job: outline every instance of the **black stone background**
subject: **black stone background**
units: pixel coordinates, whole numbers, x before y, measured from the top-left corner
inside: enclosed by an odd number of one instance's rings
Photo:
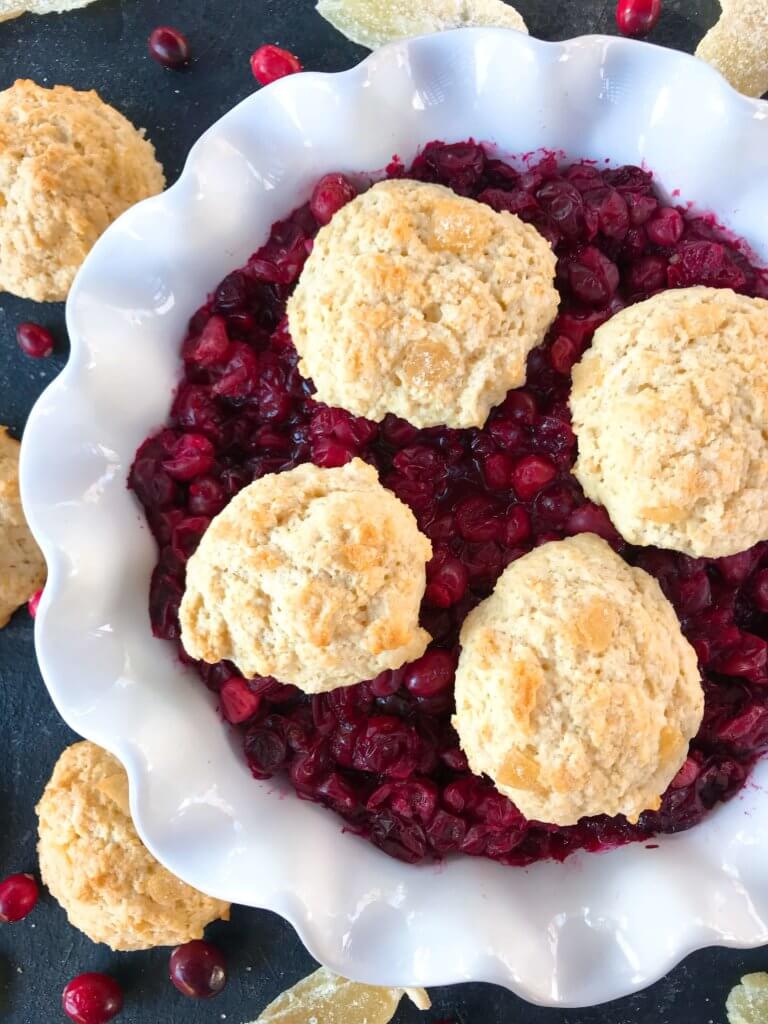
[[[177,177],[190,146],[204,129],[255,88],[248,64],[249,53],[264,42],[280,43],[298,54],[308,69],[327,71],[346,69],[366,55],[315,14],[313,0],[101,0],[86,9],[61,16],[27,16],[0,25],[0,90],[18,77],[95,89],[137,124],[146,127],[172,182]],[[125,1024],[186,1024],[251,1022],[271,999],[314,967],[289,925],[270,913],[236,907],[231,923],[213,925],[208,934],[225,949],[231,970],[228,987],[216,1000],[201,1003],[185,999],[166,981],[167,950],[115,955],[69,927],[61,909],[46,895],[26,922],[0,926],[0,1020],[5,1024],[46,1024],[64,1019],[58,997],[68,979],[88,969],[112,972],[126,988]],[[450,1020],[459,1024],[725,1024],[724,1002],[729,989],[747,971],[768,969],[768,951],[709,950],[693,955],[664,980],[639,995],[594,1009],[565,1011],[531,1007],[500,988],[476,984],[433,991],[434,1010],[425,1016],[403,1002],[396,1024]],[[0,879],[11,872],[35,870],[35,803],[61,749],[76,738],[57,716],[45,690],[35,662],[31,620],[23,609],[0,635]],[[0,420],[19,436],[34,400],[66,362],[67,346],[62,304],[35,305],[4,294],[0,295]],[[614,0],[518,0],[532,34],[551,40],[592,32],[615,33]],[[663,17],[652,38],[657,43],[690,51],[717,16],[718,0],[665,0]],[[182,73],[166,71],[146,56],[147,34],[158,24],[172,24],[186,32],[194,49],[194,65]],[[58,343],[54,358],[35,362],[20,353],[14,339],[15,324],[29,318],[52,328]]]

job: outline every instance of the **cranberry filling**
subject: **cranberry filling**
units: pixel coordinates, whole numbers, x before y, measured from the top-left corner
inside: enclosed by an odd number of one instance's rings
[[[394,160],[388,173],[443,184],[501,210],[512,210],[541,231],[556,248],[561,308],[547,338],[529,357],[527,387],[509,393],[481,430],[418,429],[391,415],[377,424],[314,401],[312,385],[301,377],[284,317],[285,304],[319,229],[350,197],[351,182],[340,174],[322,178],[309,203],[274,225],[270,237],[242,269],[230,273],[193,317],[183,344],[184,374],[173,403],[168,426],[141,444],[129,482],[143,506],[160,551],[149,593],[153,634],[179,644],[178,607],[184,585],[185,565],[211,519],[236,492],[255,479],[311,460],[321,466],[340,466],[358,454],[377,466],[383,483],[410,506],[434,546],[421,618],[435,641],[419,661],[348,689],[310,698],[282,680],[243,679],[232,664],[194,665],[207,686],[219,695],[221,714],[241,733],[246,761],[258,780],[284,771],[300,797],[325,804],[389,854],[411,862],[458,852],[520,865],[545,858],[562,859],[576,849],[596,850],[692,827],[717,803],[735,795],[768,742],[768,542],[731,558],[708,560],[624,545],[604,509],[587,501],[571,472],[577,450],[567,407],[571,368],[589,344],[594,330],[619,309],[666,287],[728,286],[750,295],[768,295],[768,273],[750,263],[742,246],[709,220],[663,205],[648,172],[634,166],[602,170],[584,162],[560,169],[552,155],[521,172],[471,142],[428,144],[409,169]],[[699,657],[706,695],[705,719],[685,764],[665,795],[659,812],[644,814],[638,824],[599,816],[565,829],[528,821],[485,779],[472,776],[450,721],[459,630],[468,611],[489,594],[504,567],[539,543],[585,531],[595,532],[659,580]]]

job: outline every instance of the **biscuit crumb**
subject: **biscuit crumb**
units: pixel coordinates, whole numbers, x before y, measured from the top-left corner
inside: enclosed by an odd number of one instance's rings
[[[93,942],[103,942],[115,950],[125,951],[177,945],[202,937],[205,926],[218,918],[229,919],[229,904],[204,895],[172,875],[154,859],[138,837],[127,807],[127,777],[119,762],[105,750],[85,740],[68,747],[61,755],[37,807],[39,843],[38,848],[41,877],[53,896],[65,910],[71,924],[85,933]]]
[[[7,427],[0,427],[0,629],[6,625],[14,611],[23,604],[44,585],[46,577],[45,561],[27,525],[22,508],[19,487],[18,468],[20,444],[8,435]]]
[[[353,42],[371,49],[402,38],[464,27],[478,26],[510,28],[527,33],[525,22],[516,9],[500,0],[421,0],[417,4],[407,0],[318,0],[317,11],[339,31]]]
[[[527,354],[541,342],[558,309],[559,297],[554,285],[555,256],[548,242],[532,227],[514,215],[458,195],[443,186],[402,179],[380,182],[347,204],[319,232],[287,308],[291,334],[301,358],[300,371],[313,380],[319,400],[377,421],[392,412],[420,428],[444,424],[455,427],[483,426],[491,408],[503,400],[508,390],[525,382]]]
[[[429,642],[429,634],[418,626],[419,607],[426,587],[426,563],[431,556],[431,543],[420,533],[411,510],[379,483],[376,470],[358,458],[338,469],[321,469],[308,463],[286,472],[264,476],[241,491],[211,523],[187,565],[186,588],[180,610],[183,644],[190,656],[212,663],[230,659],[246,677],[271,676],[314,694],[353,684],[420,657]]]
[[[101,100],[95,91],[85,92],[58,85],[48,90],[29,80],[19,80],[0,94],[0,289],[38,301],[56,301],[65,299],[75,274],[98,237],[121,213],[140,200],[161,192],[165,184],[164,176],[151,143],[119,112]]]
[[[696,55],[720,71],[737,90],[749,96],[759,97],[768,91],[768,6],[764,0],[721,0],[722,12],[720,20],[703,38],[696,51]]]
[[[633,823],[645,809],[659,809],[660,797],[684,762],[703,715],[703,695],[696,654],[684,636],[673,609],[655,580],[641,569],[630,567],[601,539],[590,533],[564,540],[546,543],[511,564],[500,577],[492,594],[468,615],[460,632],[462,648],[455,683],[457,713],[453,721],[473,772],[489,775],[527,818],[568,827],[584,816],[625,814]]]
[[[672,549],[696,557],[716,558],[742,552],[768,537],[768,311],[768,301],[739,295],[728,289],[696,288],[666,291],[619,312],[596,331],[591,347],[574,368],[570,404],[579,451],[574,471],[588,498],[605,506],[617,530],[628,543]]]

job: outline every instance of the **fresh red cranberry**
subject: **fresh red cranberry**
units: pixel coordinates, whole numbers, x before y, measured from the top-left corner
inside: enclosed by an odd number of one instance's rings
[[[255,51],[250,58],[251,69],[254,76],[261,85],[267,85],[283,77],[302,71],[302,66],[298,58],[286,50],[274,45],[264,45]]]
[[[29,614],[33,619],[36,618],[39,606],[43,593],[43,589],[39,589],[29,600],[27,605]]]
[[[148,48],[151,57],[167,68],[178,69],[189,63],[191,54],[190,48],[187,38],[178,30],[169,26],[160,26],[153,30],[149,37]]]
[[[532,498],[555,478],[557,470],[549,459],[536,455],[524,456],[518,461],[515,467],[512,480],[515,492],[520,499],[526,501]]]
[[[342,174],[329,174],[320,179],[314,188],[310,202],[310,207],[313,215],[320,225],[328,224],[336,212],[353,199],[357,193],[355,188],[349,180]]]
[[[121,987],[112,977],[98,973],[86,973],[78,976],[68,983],[62,994],[62,1006],[65,1013],[76,1024],[106,1024],[122,1011],[124,1001]]]
[[[661,0],[618,0],[616,12],[616,19],[619,30],[625,35],[633,37],[640,37],[648,34],[656,25],[660,17],[662,6]]]
[[[37,903],[39,892],[37,883],[31,874],[14,874],[0,882],[0,922],[5,923],[15,922],[21,920],[27,916]]]
[[[185,434],[179,438],[173,447],[170,458],[163,461],[162,465],[166,472],[174,479],[180,481],[189,481],[208,472],[213,466],[215,451],[212,442],[203,435]]]
[[[435,649],[429,651],[416,661],[410,664],[405,676],[405,685],[409,692],[418,697],[431,697],[442,692],[452,685],[456,667],[456,658],[452,653],[444,650]]]
[[[18,345],[25,354],[33,358],[43,358],[51,355],[54,348],[54,340],[50,331],[36,323],[28,322],[22,322],[17,326],[16,333]]]
[[[222,952],[213,944],[200,940],[193,940],[177,947],[172,952],[169,963],[169,971],[170,979],[174,985],[183,995],[193,998],[210,998],[220,993],[226,985],[227,977],[226,963]]]

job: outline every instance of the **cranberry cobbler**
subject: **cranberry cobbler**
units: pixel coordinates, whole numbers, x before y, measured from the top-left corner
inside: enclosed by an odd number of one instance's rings
[[[561,167],[552,154],[518,169],[472,142],[427,145],[408,169],[395,159],[386,174],[440,184],[534,225],[556,250],[560,311],[543,344],[529,353],[526,386],[508,393],[481,429],[418,428],[390,414],[377,423],[316,402],[311,382],[302,379],[284,310],[320,226],[357,193],[343,175],[328,175],[317,184],[310,202],[273,226],[270,237],[244,267],[229,274],[192,318],[182,348],[184,375],[172,404],[168,426],[141,444],[129,483],[144,508],[160,552],[149,591],[153,634],[176,643],[182,660],[191,662],[180,643],[179,611],[188,560],[211,521],[241,489],[256,479],[311,461],[321,468],[341,467],[356,456],[376,466],[381,482],[409,506],[433,547],[420,623],[435,640],[419,660],[354,686],[308,696],[285,680],[242,677],[231,663],[190,662],[217,696],[222,714],[241,734],[245,758],[257,780],[285,772],[299,796],[333,808],[356,831],[393,856],[412,862],[458,852],[520,865],[545,858],[563,858],[576,849],[596,850],[690,827],[741,788],[755,759],[768,747],[768,541],[729,558],[707,559],[625,544],[603,508],[587,501],[572,472],[577,450],[567,403],[573,366],[588,347],[594,331],[618,311],[663,289],[705,285],[768,298],[768,273],[752,264],[746,249],[709,219],[665,204],[647,171],[634,166],[606,169],[584,162]],[[658,811],[644,813],[635,825],[622,818],[589,817],[568,828],[528,821],[487,779],[471,774],[451,721],[459,631],[468,612],[489,595],[506,566],[540,544],[586,532],[598,534],[625,559],[657,578],[698,657],[705,694],[705,720]]]

